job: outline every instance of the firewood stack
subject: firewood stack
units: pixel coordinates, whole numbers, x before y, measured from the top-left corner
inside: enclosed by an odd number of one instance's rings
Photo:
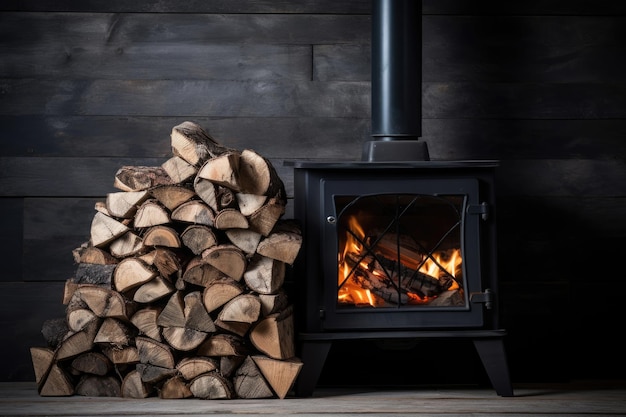
[[[200,126],[192,122],[185,122],[172,128],[171,145],[174,156],[158,167],[124,166],[115,175],[114,186],[121,191],[108,194],[105,202],[97,203],[89,241],[73,252],[77,267],[75,276],[66,281],[62,304],[66,305],[66,317],[45,321],[42,331],[48,347],[30,348],[40,396],[102,396],[221,399],[286,397],[303,364],[295,355],[292,308],[283,287],[287,267],[294,262],[302,243],[300,230],[294,223],[282,219],[287,201],[284,186],[270,162],[251,150],[240,151],[220,145]]]

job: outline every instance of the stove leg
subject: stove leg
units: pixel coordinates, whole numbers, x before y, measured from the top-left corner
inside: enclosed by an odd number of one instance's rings
[[[331,341],[322,341],[308,342],[304,341],[301,346],[301,358],[303,365],[295,384],[295,393],[297,397],[311,397],[321,374],[321,373],[332,343]]]
[[[486,339],[474,339],[473,342],[485,369],[492,384],[498,395],[505,397],[509,397],[513,396],[513,392],[503,340],[500,338],[490,338]]]

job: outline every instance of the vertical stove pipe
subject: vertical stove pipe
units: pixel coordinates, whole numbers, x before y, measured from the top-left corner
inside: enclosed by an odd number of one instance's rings
[[[373,0],[372,16],[371,65],[371,94],[372,136],[374,140],[365,143],[362,159],[366,161],[409,161],[429,159],[426,143],[419,140],[421,133],[421,49],[421,0]]]

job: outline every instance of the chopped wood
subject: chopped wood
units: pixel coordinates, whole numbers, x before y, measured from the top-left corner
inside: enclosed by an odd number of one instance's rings
[[[76,263],[94,264],[107,265],[115,264],[119,261],[108,252],[102,249],[92,246],[87,246],[74,249],[74,256]]]
[[[252,257],[244,274],[244,279],[247,286],[252,290],[260,294],[275,294],[283,285],[286,272],[286,268],[285,263],[269,257],[263,256],[257,253]]]
[[[138,206],[148,198],[150,194],[146,189],[141,191],[127,191],[115,192],[107,194],[106,203],[106,208],[109,214],[114,217],[129,219],[135,215]]]
[[[246,270],[247,262],[245,255],[239,248],[231,244],[221,244],[209,248],[202,252],[202,260],[211,265],[228,276],[236,280],[240,280]]]
[[[285,212],[285,204],[277,199],[272,198],[248,217],[249,223],[249,228],[265,236],[268,236],[278,221],[283,215]]]
[[[134,227],[139,228],[145,228],[170,223],[170,215],[166,208],[161,205],[157,200],[152,199],[146,201],[138,208],[133,221]]]
[[[144,245],[149,246],[155,247],[160,246],[172,248],[177,248],[181,247],[181,243],[180,238],[177,232],[172,228],[167,226],[159,225],[158,226],[154,226],[148,229],[143,237],[144,241]]]
[[[94,346],[94,341],[96,334],[99,329],[100,321],[98,320],[94,320],[82,330],[72,334],[65,338],[61,344],[60,344],[55,353],[55,360],[60,361],[65,359],[72,358],[82,353],[90,351]]]
[[[103,376],[109,373],[113,368],[112,362],[103,354],[99,352],[92,352],[94,351],[84,353],[73,359],[71,363],[71,367],[74,371],[96,375]]]
[[[232,208],[226,208],[219,211],[215,216],[214,223],[214,227],[219,230],[238,229],[246,229],[249,227],[249,223],[247,219],[239,210]]]
[[[239,165],[240,153],[237,151],[230,151],[209,159],[202,165],[197,174],[201,178],[211,180],[213,183],[227,187],[236,192],[240,191],[239,180]]]
[[[222,321],[228,321],[246,323],[253,323],[257,321],[260,315],[261,305],[259,298],[253,294],[242,294],[234,298],[226,303],[218,315],[218,319]]]
[[[234,228],[232,229],[228,229],[224,231],[230,242],[236,246],[248,255],[252,255],[256,252],[258,245],[262,238],[261,234],[252,230],[246,229],[238,229]]]
[[[205,261],[199,256],[189,261],[183,274],[182,279],[187,282],[199,286],[206,287],[214,281],[225,276],[224,273],[219,270]]]
[[[53,364],[42,385],[39,391],[39,396],[70,396],[75,394],[75,389],[71,379],[65,371],[57,364]]]
[[[38,387],[40,388],[47,376],[54,362],[55,354],[53,350],[48,348],[40,347],[31,347],[30,350],[31,358],[35,375],[35,381]]]
[[[104,319],[94,339],[94,343],[104,343],[113,345],[119,347],[129,346],[132,344],[137,333],[136,329],[125,322],[111,317]]]
[[[179,373],[187,380],[192,380],[198,376],[210,372],[215,371],[219,369],[219,364],[214,358],[196,356],[194,357],[188,357],[181,360],[176,366]]]
[[[141,380],[141,374],[136,370],[132,370],[124,377],[121,388],[121,396],[127,398],[141,399],[149,397],[151,394],[152,390],[150,386]]]
[[[173,376],[176,374],[176,370],[157,366],[150,364],[142,363],[136,364],[136,370],[138,371],[142,381],[149,384],[153,385]]]
[[[213,230],[209,227],[205,225],[194,224],[189,226],[181,233],[180,237],[184,246],[188,248],[196,255],[200,255],[205,250],[217,244],[217,238]]]
[[[214,183],[210,180],[203,178],[199,176],[196,176],[193,184],[194,190],[198,197],[208,205],[212,210],[217,211],[219,210],[218,201],[218,195],[220,186]]]
[[[259,195],[243,193],[236,193],[235,195],[238,207],[241,213],[245,216],[249,216],[259,209],[264,205],[268,198],[267,196],[263,195]]]
[[[274,391],[280,399],[284,399],[294,384],[298,375],[302,369],[303,363],[299,358],[295,358],[284,360],[278,360],[255,354],[252,358],[265,378],[269,383]]]
[[[164,368],[175,368],[175,360],[171,348],[167,344],[159,342],[147,337],[139,336],[135,339],[140,363],[150,364]]]
[[[191,382],[190,389],[194,396],[198,398],[215,400],[216,399],[230,399],[234,398],[234,393],[229,381],[218,373],[216,372],[211,372],[211,373],[200,375]]]
[[[158,318],[162,310],[160,307],[146,307],[136,312],[131,318],[131,323],[138,329],[139,333],[157,341],[162,343],[161,330],[157,323]]]
[[[166,399],[181,399],[193,397],[193,394],[190,389],[186,381],[181,377],[176,375],[166,380],[162,385],[158,392],[159,398]]]
[[[295,356],[294,331],[293,315],[290,308],[281,313],[271,315],[259,321],[250,332],[250,340],[257,349],[271,358],[284,360],[289,359]]]
[[[103,213],[97,212],[94,216],[91,225],[91,241],[94,246],[98,247],[102,247],[125,233],[130,229],[127,226]]]
[[[123,260],[117,265],[114,274],[114,285],[117,291],[124,292],[139,286],[153,279],[158,274],[156,270],[152,268],[145,262],[139,258],[131,257]]]
[[[169,210],[172,211],[183,203],[191,199],[195,196],[194,190],[182,185],[176,184],[172,185],[161,185],[151,189],[150,194],[165,207]]]
[[[237,281],[229,277],[223,277],[215,280],[207,286],[203,292],[203,303],[207,311],[210,313],[219,308],[237,296],[243,293],[245,287]]]
[[[156,276],[156,277],[142,285],[136,290],[133,296],[134,301],[144,304],[153,303],[175,292],[176,290],[172,283],[160,276]]]
[[[121,381],[115,376],[110,375],[106,376],[96,375],[83,375],[80,379],[76,386],[76,394],[78,395],[92,397],[121,397]]]
[[[172,220],[174,220],[185,223],[202,224],[209,226],[213,226],[214,222],[214,214],[211,208],[204,202],[197,200],[192,200],[182,204],[173,211],[171,215]]]
[[[216,142],[200,125],[190,121],[186,121],[174,127],[173,127],[170,135],[173,154],[182,158],[191,164],[197,166],[210,157],[215,156],[227,151],[229,149]]]
[[[273,259],[279,260],[292,266],[299,252],[302,245],[302,237],[300,234],[289,232],[275,232],[272,233],[260,242],[257,248],[258,253]]]
[[[174,184],[179,184],[187,181],[193,178],[197,172],[197,168],[183,159],[177,156],[173,156],[162,164],[161,167],[163,168]]]
[[[167,185],[172,184],[172,180],[167,174],[165,170],[161,167],[135,166],[123,166],[115,173],[114,187],[123,191],[139,191],[146,190],[159,185]]]
[[[199,346],[197,354],[201,356],[209,356],[213,357],[228,356],[240,356],[246,354],[247,350],[243,343],[243,339],[239,336],[222,333],[216,333],[211,336]]]
[[[234,389],[239,398],[268,398],[273,397],[273,393],[257,366],[250,356],[247,356],[243,363],[235,372],[233,378],[233,383]]]
[[[135,346],[131,346],[119,347],[111,345],[104,345],[99,347],[108,359],[109,358],[111,362],[117,365],[121,365],[134,364],[139,362],[139,357],[137,349]]]
[[[136,234],[130,231],[128,231],[120,237],[111,242],[109,246],[110,253],[117,258],[122,258],[130,256],[139,254],[145,250],[145,246],[142,238]]]
[[[217,143],[197,123],[185,122],[172,128],[171,143],[173,155],[160,166],[122,166],[115,174],[114,185],[119,191],[107,194],[106,201],[96,201],[89,239],[71,252],[77,266],[74,275],[64,282],[62,303],[66,306],[64,317],[45,321],[41,331],[47,346],[31,350],[38,391],[43,395],[121,396],[131,398],[145,398],[156,394],[161,398],[254,398],[283,397],[295,379],[291,309],[283,287],[287,267],[300,247],[284,237],[288,232],[299,236],[299,227],[281,220],[287,201],[284,186],[269,160],[251,150],[238,151]]]

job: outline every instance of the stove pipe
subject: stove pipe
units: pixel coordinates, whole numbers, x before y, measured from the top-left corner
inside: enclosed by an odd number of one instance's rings
[[[417,161],[429,159],[426,143],[419,140],[421,133],[421,34],[422,30],[421,19],[421,0],[373,0],[372,17],[371,68],[371,90],[372,140],[364,143],[362,161]]]

